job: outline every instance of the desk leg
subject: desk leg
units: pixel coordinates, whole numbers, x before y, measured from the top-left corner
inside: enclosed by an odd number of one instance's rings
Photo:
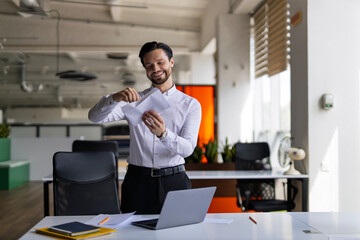
[[[44,208],[44,216],[49,216],[49,182],[45,181],[43,184],[43,192]]]
[[[292,185],[292,179],[289,179],[288,177],[287,182],[287,198],[288,204],[290,200],[291,202],[292,195],[292,191],[291,193],[292,189],[291,187]],[[291,211],[291,209],[289,210],[288,208],[288,211]]]
[[[307,212],[308,210],[308,179],[302,179],[302,210],[303,212]]]
[[[304,179],[306,178],[302,179],[294,179],[301,181],[302,187],[302,193],[301,191],[302,197],[302,210],[303,212],[307,212],[308,210],[308,179]],[[288,200],[291,199],[292,195],[291,194],[291,187],[292,179],[288,179],[287,194]]]

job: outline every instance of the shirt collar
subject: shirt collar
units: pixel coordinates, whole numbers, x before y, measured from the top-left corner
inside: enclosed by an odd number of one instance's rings
[[[168,96],[172,95],[176,90],[176,87],[174,83],[173,86],[167,91],[163,93],[166,94]]]
[[[173,94],[177,89],[176,90],[175,82],[172,87],[170,89],[163,93],[164,94],[167,96],[169,96]],[[152,84],[150,89],[151,91],[154,87],[155,88]]]

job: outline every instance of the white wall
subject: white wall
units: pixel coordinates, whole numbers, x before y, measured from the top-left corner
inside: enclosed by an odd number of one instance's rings
[[[250,45],[249,41],[250,37],[250,18],[248,14],[234,15],[224,14],[219,16],[217,28],[218,74],[217,85],[218,135],[218,141],[224,142],[226,137],[228,137],[230,144],[240,140],[244,141],[252,139],[252,114],[251,107],[252,107],[250,87]]]
[[[216,73],[215,68],[215,63],[213,55],[198,53],[192,53],[191,56],[190,60],[191,68],[191,75],[192,83],[195,84],[210,84],[215,85],[216,81],[215,76]]]
[[[11,160],[30,160],[30,181],[38,181],[47,176],[52,175],[52,159],[55,152],[62,151],[72,151],[72,142],[79,138],[11,138]]]
[[[32,123],[41,123],[39,124],[46,123],[92,123],[88,119],[88,114],[89,108],[66,109],[68,108],[11,108],[6,110],[6,116],[8,123],[23,123],[27,122]]]
[[[360,51],[360,17],[358,13],[360,6],[360,1],[354,0],[318,0],[314,1],[300,0],[291,0],[290,4],[291,8],[291,15],[302,9],[303,21],[292,28],[291,35],[292,99],[292,134],[295,138],[296,145],[304,147],[308,154],[307,160],[309,168],[310,181],[309,186],[309,211],[360,211],[360,204],[358,200],[360,196],[360,175],[358,174],[360,153],[359,147],[360,141]],[[327,111],[320,108],[320,98],[323,93],[332,93],[335,97],[334,109]]]
[[[229,1],[217,0],[212,0],[209,4],[203,17],[202,22],[200,41],[200,49],[204,49],[213,38],[216,37],[217,33],[216,26],[218,15],[221,14],[228,13],[229,9]]]
[[[198,52],[193,52],[188,55],[181,56],[178,60],[175,60],[176,73],[173,72],[175,78],[176,84],[184,84],[205,85],[215,85],[216,80],[215,79],[215,63],[213,55],[209,54],[205,54]]]

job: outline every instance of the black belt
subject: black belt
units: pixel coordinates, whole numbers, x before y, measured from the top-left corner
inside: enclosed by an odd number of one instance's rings
[[[133,165],[129,164],[128,167],[128,171],[132,171],[142,175],[147,175],[153,177],[159,177],[171,175],[186,171],[185,170],[185,166],[184,165],[180,165],[172,167],[164,168],[150,168]]]

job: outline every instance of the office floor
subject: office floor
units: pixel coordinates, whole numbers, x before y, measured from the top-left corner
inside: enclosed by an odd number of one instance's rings
[[[38,181],[32,181],[34,182],[29,182],[9,190],[0,190],[0,213],[1,211],[0,224],[1,228],[0,235],[0,239],[14,240],[20,238],[24,234],[33,226],[39,221],[43,218],[43,186],[42,182]]]
[[[43,192],[43,183],[40,181],[32,181],[8,190],[0,190],[0,224],[1,228],[0,235],[0,239],[13,240],[17,240],[29,230],[44,217]],[[49,186],[50,197],[49,201],[50,209],[50,215],[53,215],[53,208],[52,183]],[[121,185],[121,181],[118,183]],[[119,198],[121,195],[119,192]]]

